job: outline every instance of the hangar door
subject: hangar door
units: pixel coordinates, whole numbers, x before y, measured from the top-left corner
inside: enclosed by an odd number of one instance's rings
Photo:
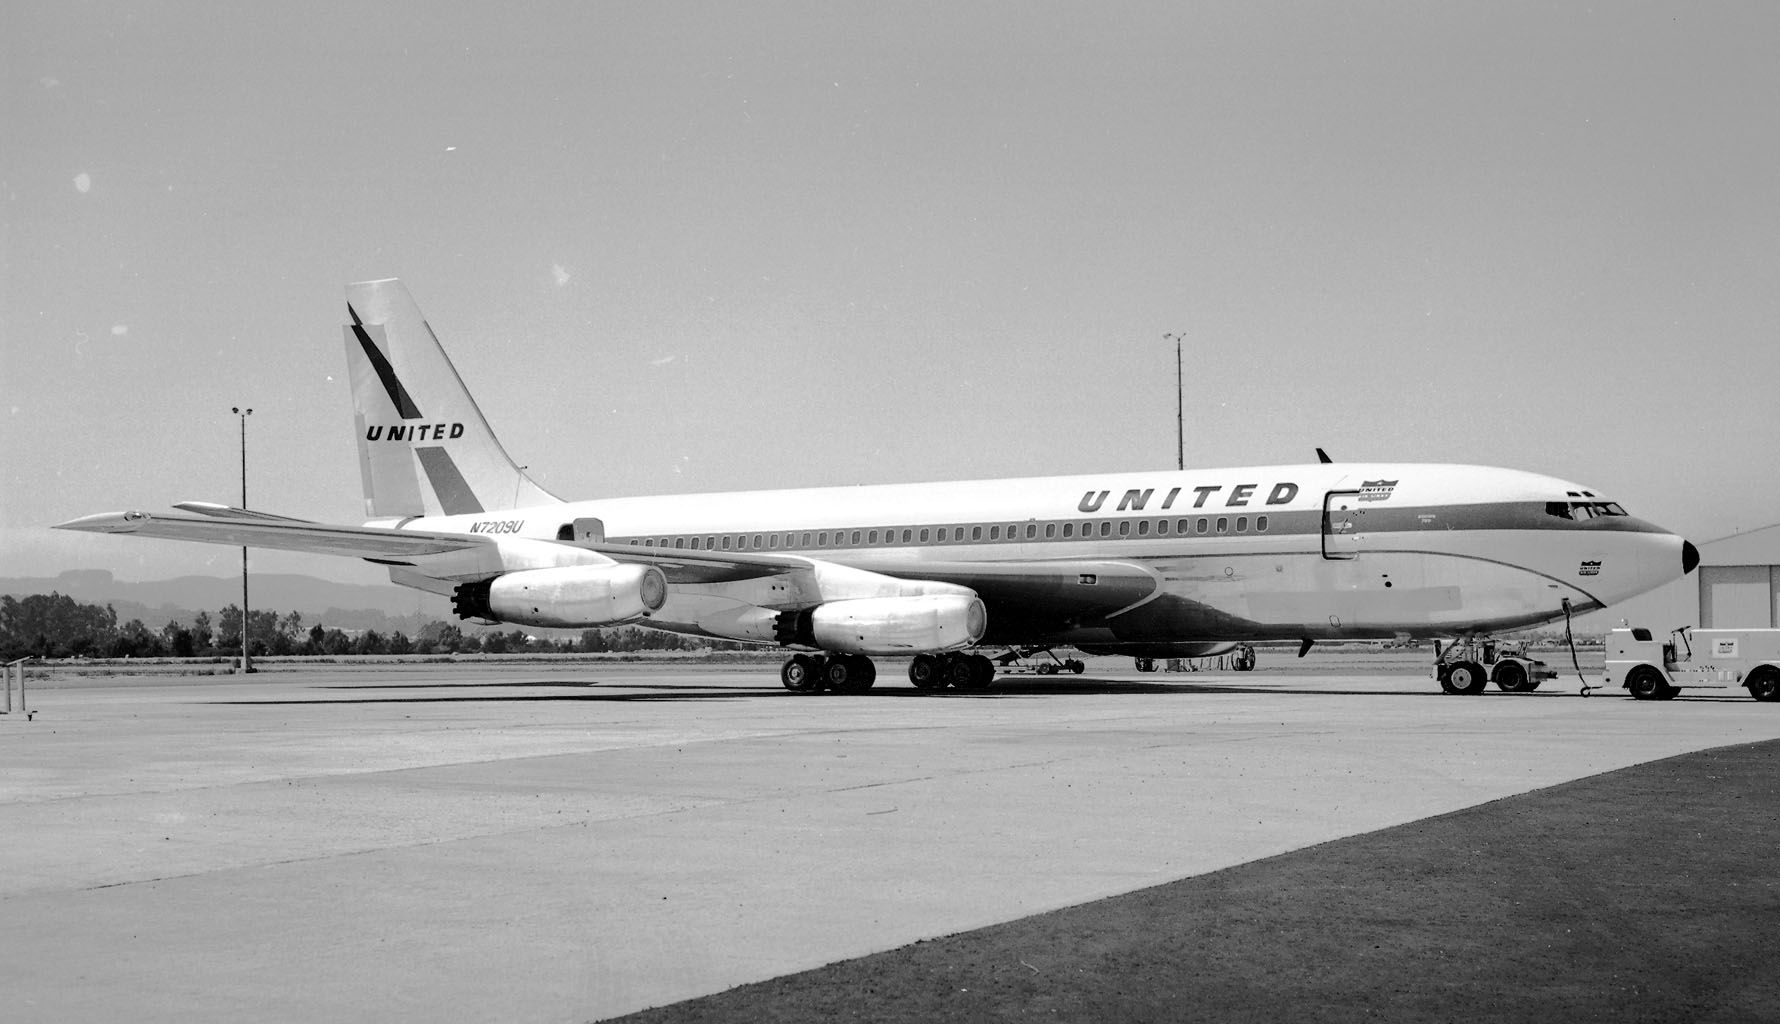
[[[1773,628],[1776,624],[1776,592],[1774,574],[1771,566],[1701,566],[1699,577],[1701,626],[1709,628]]]

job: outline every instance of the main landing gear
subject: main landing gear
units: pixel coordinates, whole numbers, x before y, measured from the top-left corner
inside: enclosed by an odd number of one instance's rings
[[[868,656],[846,654],[800,654],[786,660],[781,667],[781,680],[785,688],[795,693],[861,693],[871,689],[877,678],[876,666]],[[916,656],[910,665],[909,679],[917,689],[931,692],[951,688],[967,692],[979,692],[990,687],[996,673],[995,662],[981,654],[948,653],[940,655],[924,654]]]
[[[925,691],[938,691],[950,686],[957,690],[971,692],[986,690],[992,683],[996,669],[994,662],[984,655],[950,653],[940,655],[922,654],[915,657],[909,668],[909,680],[918,689]]]
[[[876,668],[870,658],[861,655],[819,654],[815,655],[797,654],[784,662],[781,668],[781,680],[786,689],[796,693],[815,693],[827,690],[839,693],[858,693],[867,691],[875,684]]]

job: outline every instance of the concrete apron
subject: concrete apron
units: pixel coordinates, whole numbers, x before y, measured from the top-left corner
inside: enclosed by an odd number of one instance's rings
[[[37,690],[38,721],[0,727],[0,1004],[12,1020],[593,1020],[908,943],[1116,894],[1678,753],[1780,736],[1780,718],[1745,698],[1647,703],[1559,694],[1442,697],[1424,677],[1194,677],[1191,685],[1072,684],[1067,692],[933,699],[895,690],[859,697],[796,698],[763,687],[758,667],[705,674],[584,668],[499,678],[438,669],[439,680],[307,672],[243,682]]]

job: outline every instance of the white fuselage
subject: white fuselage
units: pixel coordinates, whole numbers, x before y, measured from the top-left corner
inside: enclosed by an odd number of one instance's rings
[[[968,583],[994,564],[1105,565],[1109,583],[1122,572],[1156,581],[1141,598],[1100,615],[1059,622],[1017,610],[989,616],[989,643],[1118,642],[1451,635],[1525,627],[1604,606],[1659,585],[1683,573],[1683,539],[1630,516],[1576,484],[1530,473],[1477,466],[1402,464],[1309,464],[1305,465],[623,498],[544,505],[485,514],[427,517],[404,522],[404,528],[551,540],[586,536],[664,556],[673,551],[797,556],[892,577]],[[788,593],[785,578],[765,577],[676,584],[650,624],[687,632],[736,636],[724,626],[739,609],[788,606],[810,595]],[[396,579],[415,585],[454,576],[451,566],[420,561]]]

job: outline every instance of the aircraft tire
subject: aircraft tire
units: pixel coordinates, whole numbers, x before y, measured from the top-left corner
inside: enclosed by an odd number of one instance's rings
[[[1137,658],[1135,661],[1135,670],[1141,673],[1150,673],[1156,671],[1156,664],[1153,658]]]
[[[1496,668],[1494,675],[1494,682],[1501,691],[1512,693],[1529,692],[1532,688],[1529,684],[1528,672],[1519,664],[1512,661],[1502,661]]]
[[[930,654],[920,654],[913,659],[909,668],[909,680],[919,690],[931,692],[944,689],[947,684],[945,668],[946,663],[942,659]]]
[[[1252,646],[1244,644],[1238,647],[1235,652],[1234,669],[1241,672],[1247,672],[1255,669],[1257,662],[1256,652]]]
[[[875,670],[867,658],[851,655],[835,655],[827,658],[820,671],[823,688],[836,693],[854,693],[869,689],[875,679]]]
[[[972,682],[973,672],[966,656],[958,655],[952,655],[947,657],[943,664],[942,673],[947,685],[960,690],[972,690]]]
[[[1065,662],[1065,667],[1074,674],[1079,675],[1083,674],[1085,670],[1085,663],[1077,659],[1070,659]]]
[[[1450,694],[1473,695],[1482,693],[1488,678],[1479,664],[1469,661],[1462,661],[1454,664],[1448,668],[1443,681],[1443,686]]]
[[[1746,684],[1748,690],[1752,698],[1759,702],[1780,702],[1780,673],[1770,668],[1762,668],[1751,674]]]
[[[781,667],[781,681],[786,689],[795,693],[815,693],[820,687],[820,676],[815,659],[805,654],[797,654],[786,660]]]
[[[996,665],[989,657],[979,654],[967,655],[967,659],[971,665],[975,687],[979,690],[986,690],[992,685],[996,672]]]
[[[952,686],[956,689],[969,692],[979,692],[987,689],[992,682],[994,675],[994,664],[985,655],[959,655],[949,668],[948,676]]]
[[[1634,698],[1640,700],[1653,700],[1662,699],[1663,690],[1672,688],[1666,685],[1660,672],[1647,664],[1633,669],[1626,679],[1626,687]]]

